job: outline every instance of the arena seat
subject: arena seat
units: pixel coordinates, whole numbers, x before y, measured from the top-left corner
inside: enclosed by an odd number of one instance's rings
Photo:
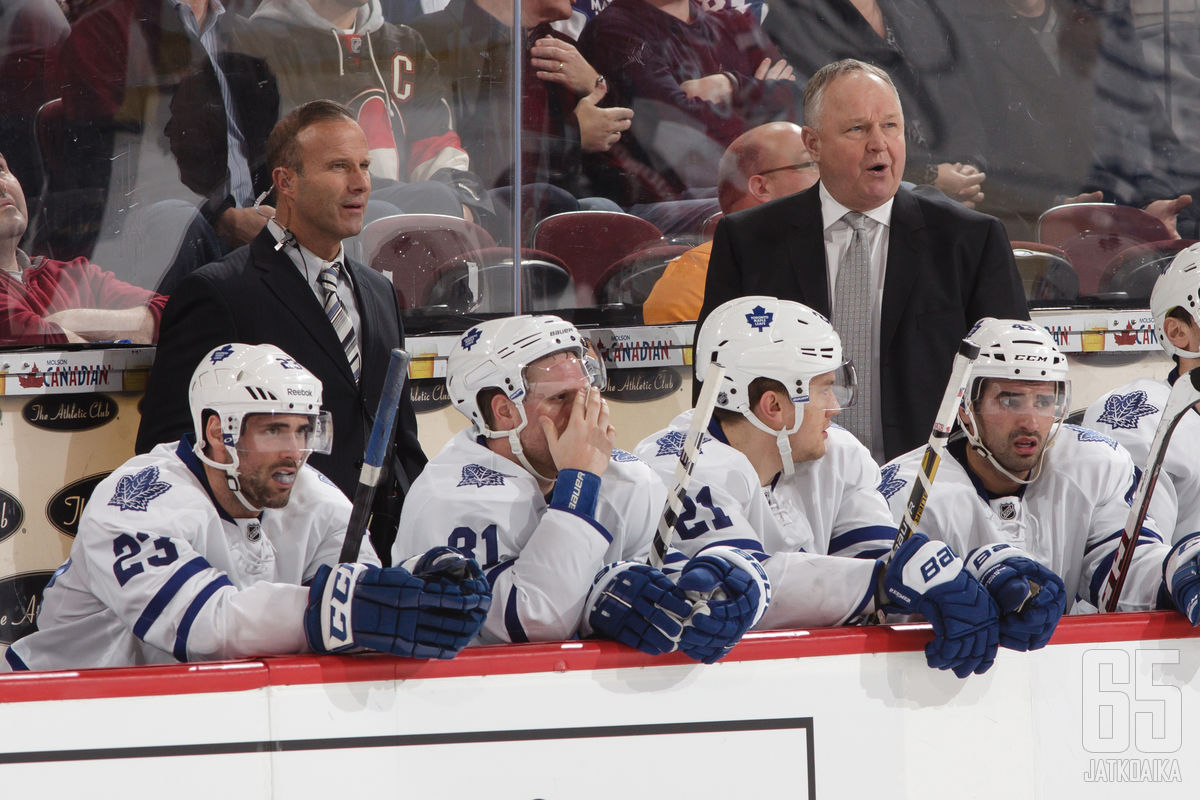
[[[1056,246],[1063,250],[1079,277],[1081,295],[1090,295],[1100,291],[1100,279],[1109,262],[1124,249],[1135,245],[1169,239],[1170,233],[1165,223],[1148,213],[1136,208],[1106,203],[1077,203],[1057,206],[1047,210],[1038,218],[1037,237],[1039,242]]]
[[[645,301],[656,282],[662,275],[670,261],[691,249],[685,244],[664,244],[649,247],[629,254],[619,259],[607,268],[598,281],[596,293],[598,302],[602,304],[621,303],[640,307]]]
[[[1157,278],[1169,265],[1177,253],[1189,246],[1197,243],[1194,239],[1169,239],[1130,247],[1122,251],[1109,262],[1100,278],[1100,292],[1124,292],[1131,298],[1141,298],[1147,301]]]
[[[404,214],[381,218],[367,225],[362,232],[362,243],[366,262],[377,271],[389,275],[402,307],[419,307],[426,302],[438,274],[438,267],[459,255],[475,253],[495,247],[495,241],[486,230],[472,222],[454,216],[430,214]]]
[[[702,241],[709,241],[713,239],[717,225],[724,216],[724,212],[717,212],[706,219],[702,227]]]
[[[1079,280],[1064,251],[1060,248],[1036,242],[1014,241],[1011,244],[1014,258],[1020,274],[1027,301],[1044,304],[1073,302],[1079,298]]]
[[[552,253],[565,264],[575,283],[578,306],[583,307],[594,305],[600,278],[611,265],[630,253],[660,241],[662,233],[654,224],[630,214],[604,211],[574,211],[552,215],[540,221],[533,230],[532,246],[536,249]]]
[[[512,313],[514,292],[513,254],[511,248],[496,247],[457,256],[439,266],[428,297],[423,299],[422,305],[446,307],[449,312],[463,314]],[[574,302],[576,286],[562,261],[550,253],[524,248],[521,255],[521,309],[523,313],[553,312]]]

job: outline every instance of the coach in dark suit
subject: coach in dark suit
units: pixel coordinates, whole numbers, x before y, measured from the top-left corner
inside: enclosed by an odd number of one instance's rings
[[[927,441],[958,343],[977,319],[986,316],[1029,319],[1025,300],[1009,242],[999,222],[941,197],[900,188],[905,159],[902,110],[892,82],[882,70],[859,61],[843,60],[822,68],[805,87],[805,144],[820,167],[820,183],[807,191],[723,218],[716,231],[698,327],[715,306],[738,296],[763,294],[802,302],[831,317],[849,353],[868,382],[860,386],[860,403],[871,421],[855,432],[880,460],[890,459]],[[836,275],[851,273],[845,259],[856,241],[849,217],[864,221],[869,273],[863,277],[867,292],[857,304],[865,312],[859,328],[845,322],[834,307]]]
[[[348,495],[354,496],[366,443],[381,392],[390,349],[403,345],[403,331],[394,288],[379,274],[344,257],[341,241],[359,232],[370,188],[368,147],[362,130],[343,107],[327,101],[316,101],[297,108],[278,123],[267,143],[278,207],[275,217],[250,244],[196,271],[179,285],[164,310],[158,350],[143,403],[136,448],[139,453],[193,431],[188,402],[189,381],[203,354],[223,342],[272,343],[285,351],[322,380],[324,405],[333,417],[334,437],[331,455],[312,454],[310,462]],[[388,559],[406,484],[420,472],[426,460],[417,439],[415,415],[406,394],[399,409],[394,459],[377,495],[371,536],[380,558]],[[329,291],[316,277],[332,263],[340,264],[335,290],[348,323],[327,310]],[[345,345],[347,324],[354,328],[353,346]],[[342,336],[335,332],[335,324],[342,324]]]

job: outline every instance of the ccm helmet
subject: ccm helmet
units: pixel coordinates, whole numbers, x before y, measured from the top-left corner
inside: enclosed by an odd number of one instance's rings
[[[1156,280],[1150,299],[1150,307],[1154,321],[1159,344],[1169,356],[1189,358],[1200,358],[1200,353],[1181,350],[1169,341],[1164,330],[1165,320],[1170,312],[1178,307],[1186,311],[1200,325],[1200,244],[1194,244],[1181,251],[1174,257],[1166,271]]]
[[[694,349],[697,379],[703,380],[709,365],[714,360],[726,369],[717,397],[716,407],[742,414],[755,427],[776,437],[786,475],[793,471],[789,436],[798,430],[803,421],[803,410],[798,405],[810,400],[810,383],[814,377],[835,371],[834,390],[839,409],[848,407],[855,401],[856,381],[852,365],[844,360],[839,336],[824,316],[800,303],[766,296],[749,296],[728,301],[714,310],[705,321],[697,336]],[[750,403],[750,384],[757,378],[773,379],[783,385],[798,410],[791,429],[771,430],[754,413]]]

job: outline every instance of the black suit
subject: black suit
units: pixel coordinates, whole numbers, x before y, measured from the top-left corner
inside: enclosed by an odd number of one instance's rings
[[[193,372],[205,353],[222,343],[274,344],[296,359],[322,381],[324,407],[332,413],[334,432],[333,452],[329,455],[314,454],[309,461],[351,498],[356,488],[363,454],[380,395],[390,349],[403,345],[403,331],[394,290],[385,278],[368,268],[347,259],[346,265],[352,277],[360,318],[359,344],[362,357],[361,384],[355,384],[345,353],[314,292],[286,253],[275,249],[275,240],[266,228],[250,244],[196,271],[179,285],[164,309],[158,350],[143,403],[136,448],[141,454],[160,442],[170,442],[193,430],[187,394]],[[398,412],[395,452],[409,481],[421,472],[426,460],[416,436],[416,419],[406,393]],[[372,539],[381,558],[387,559],[398,519],[402,496],[388,480],[377,494]]]
[[[879,339],[882,345],[879,374],[884,453],[888,460],[927,441],[959,341],[980,316],[1029,319],[1024,296],[1007,237],[996,219],[971,211],[939,194],[918,194],[901,187],[894,200],[891,220]],[[831,306],[818,184],[806,191],[725,217],[717,228],[707,275],[705,297],[697,328],[716,306],[742,295],[767,295],[801,302],[828,316]]]

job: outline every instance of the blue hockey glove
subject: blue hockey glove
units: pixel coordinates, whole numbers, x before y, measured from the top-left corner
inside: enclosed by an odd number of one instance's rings
[[[918,533],[908,537],[881,571],[878,604],[887,613],[919,613],[929,621],[934,631],[934,639],[925,648],[927,662],[932,668],[953,670],[956,676],[963,679],[972,673],[981,674],[989,669],[994,661],[999,641],[998,609],[990,594],[963,567],[963,563],[948,546]]]
[[[478,634],[491,601],[490,589],[474,561],[462,559],[466,565],[450,560],[425,567],[439,570],[428,582],[400,566],[385,569],[359,564],[340,564],[335,568],[322,565],[313,580],[304,619],[305,630],[310,648],[319,653],[341,652],[354,648],[364,648],[411,658],[451,658]],[[462,570],[465,577],[460,582],[443,569]]]
[[[1000,611],[999,628],[999,641],[1002,646],[1023,652],[1042,648],[1048,643],[1065,609],[1066,595],[1064,582],[1058,575],[1017,548],[1002,543],[985,546],[972,551],[967,560],[968,569],[988,591],[996,602]]]
[[[1187,617],[1193,626],[1200,624],[1200,531],[1186,536],[1174,545],[1164,562],[1164,583],[1176,608]]]
[[[674,652],[679,641],[683,620],[691,613],[692,605],[670,579],[660,571],[644,564],[625,562],[605,567],[595,580],[607,582],[592,605],[588,621],[595,633],[652,655]]]
[[[769,600],[769,584],[761,567],[751,556],[734,548],[711,548],[690,560],[683,568],[677,585],[694,604],[690,617],[686,620],[679,644],[680,649],[693,659],[706,664],[713,663],[726,655],[740,639],[761,617]]]

